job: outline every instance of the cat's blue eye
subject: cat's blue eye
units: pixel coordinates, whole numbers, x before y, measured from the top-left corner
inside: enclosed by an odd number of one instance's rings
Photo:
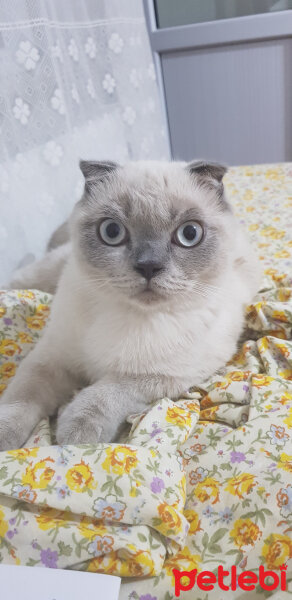
[[[188,221],[179,226],[174,235],[174,242],[179,245],[185,247],[192,247],[197,245],[202,240],[204,232],[202,226],[198,222],[194,221]]]
[[[127,231],[123,224],[116,220],[108,218],[101,222],[99,229],[99,234],[103,242],[108,245],[115,246],[120,245],[126,241],[127,235]]]

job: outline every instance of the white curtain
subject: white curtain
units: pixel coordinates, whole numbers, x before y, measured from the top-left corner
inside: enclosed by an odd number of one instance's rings
[[[110,159],[122,162],[131,159],[168,159],[168,147],[141,0],[1,0],[0,5],[0,283],[4,282],[25,255],[30,252],[37,256],[42,253],[49,235],[68,215],[82,191],[82,178],[78,168],[79,158]]]

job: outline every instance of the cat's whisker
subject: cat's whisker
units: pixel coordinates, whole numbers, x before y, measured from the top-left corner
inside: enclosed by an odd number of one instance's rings
[[[219,295],[223,293],[224,291],[222,288],[208,284],[200,283],[202,282],[191,282],[190,285],[191,288],[194,289],[202,290],[208,294],[213,295]]]

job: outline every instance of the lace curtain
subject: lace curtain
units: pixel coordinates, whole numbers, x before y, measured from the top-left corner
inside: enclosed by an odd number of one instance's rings
[[[49,235],[69,214],[75,201],[80,198],[83,184],[78,165],[79,158],[110,159],[122,162],[131,159],[168,158],[168,148],[151,54],[141,0],[1,0],[0,7],[0,282],[4,283],[27,252],[39,256],[43,251]]]

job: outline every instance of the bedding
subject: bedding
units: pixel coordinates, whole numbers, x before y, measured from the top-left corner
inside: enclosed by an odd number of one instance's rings
[[[226,179],[228,195],[236,213],[257,251],[263,267],[262,288],[246,311],[246,332],[237,353],[227,365],[201,388],[194,388],[176,403],[164,398],[155,403],[147,414],[130,416],[131,428],[128,437],[119,443],[61,447],[54,445],[54,424],[45,419],[38,425],[23,449],[0,453],[0,560],[6,563],[99,571],[123,576],[120,600],[171,600],[175,598],[173,569],[217,572],[218,564],[228,570],[236,564],[238,573],[248,570],[258,573],[260,565],[279,574],[285,563],[288,588],[292,591],[292,288],[291,266],[292,164],[231,168]],[[50,310],[51,296],[35,290],[0,292],[0,392],[4,390],[20,362],[40,336]],[[180,593],[182,598],[219,600],[217,585],[208,593],[191,590]],[[248,597],[259,599],[270,595],[258,586]],[[242,598],[243,591],[239,587],[230,594],[231,599]]]

